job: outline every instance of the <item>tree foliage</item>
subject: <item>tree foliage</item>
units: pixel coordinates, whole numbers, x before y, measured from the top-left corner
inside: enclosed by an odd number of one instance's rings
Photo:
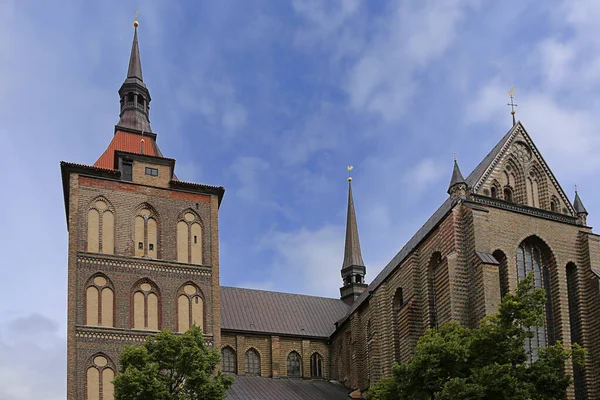
[[[233,378],[219,372],[215,374],[216,367],[220,359],[219,350],[207,348],[200,328],[194,326],[182,335],[176,335],[166,329],[151,337],[141,346],[126,346],[120,356],[120,372],[114,380],[116,400],[219,400],[225,398],[225,391],[233,382]]]
[[[519,283],[516,292],[508,294],[503,298],[497,314],[484,319],[476,329],[465,328],[455,322],[446,323],[438,329],[429,329],[418,341],[414,356],[407,363],[393,366],[393,377],[382,380],[370,389],[369,398],[375,400],[452,400],[456,399],[475,400],[563,400],[572,377],[563,373],[566,360],[572,358],[574,363],[583,363],[584,351],[578,344],[567,350],[559,341],[554,345],[539,349],[537,361],[530,362],[524,346],[525,340],[533,337],[532,328],[542,326],[544,321],[544,305],[546,300],[544,289],[533,289],[533,275],[531,274]]]

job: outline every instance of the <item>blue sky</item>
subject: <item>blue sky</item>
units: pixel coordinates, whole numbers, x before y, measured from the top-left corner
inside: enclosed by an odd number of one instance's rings
[[[0,305],[0,398],[9,400],[64,399],[65,386],[66,271],[67,237],[59,165],[61,160],[92,164],[108,145],[118,118],[118,89],[125,77],[133,30],[131,24],[134,11],[140,7],[140,42],[144,77],[152,96],[151,122],[164,155],[177,159],[176,174],[185,180],[225,186],[226,192],[220,215],[222,284],[337,297],[340,283],[347,192],[346,165],[354,165],[354,193],[368,282],[373,278],[445,198],[455,150],[463,173],[467,175],[511,126],[507,92],[515,84],[519,116],[570,198],[577,183],[593,227],[600,217],[600,189],[596,183],[600,167],[599,103],[600,71],[600,3],[593,0],[483,2],[471,0],[368,1],[353,0],[233,1],[123,1],[83,2],[62,0],[58,9],[53,2],[2,0],[0,6],[0,131],[3,155],[0,159],[4,190],[0,202],[4,222],[0,225],[0,249],[3,256]]]

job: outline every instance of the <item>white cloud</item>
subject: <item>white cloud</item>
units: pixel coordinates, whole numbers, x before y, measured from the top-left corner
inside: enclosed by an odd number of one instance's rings
[[[350,104],[356,109],[378,115],[387,121],[396,121],[403,117],[410,106],[410,101],[417,91],[419,84],[418,72],[445,53],[455,41],[457,28],[463,20],[469,7],[473,5],[474,1],[444,0],[436,1],[416,1],[398,2],[383,18],[375,20],[373,26],[368,27],[374,31],[368,43],[351,68],[345,87],[350,97]]]
[[[41,398],[51,400],[64,399],[66,384],[66,367],[65,358],[66,352],[65,339],[58,334],[58,327],[56,322],[38,314],[32,314],[26,317],[21,317],[5,322],[0,330],[0,385],[0,398],[4,400],[32,400]]]
[[[325,225],[317,230],[310,230],[304,227],[292,232],[286,232],[276,231],[263,238],[263,243],[267,243],[275,253],[272,269],[274,275],[271,279],[276,279],[278,289],[283,290],[330,297],[338,297],[338,290],[341,285],[340,269],[343,260],[344,238],[344,227],[329,225]]]

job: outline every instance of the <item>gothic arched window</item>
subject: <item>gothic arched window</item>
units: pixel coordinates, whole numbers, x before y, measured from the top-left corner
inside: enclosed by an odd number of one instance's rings
[[[429,263],[427,280],[428,286],[428,299],[429,321],[429,328],[437,328],[437,305],[436,270],[442,262],[442,258],[440,253],[436,251],[432,256]]]
[[[500,250],[495,250],[492,255],[498,261],[499,265],[499,276],[500,294],[502,299],[509,291],[508,268],[507,258],[505,254]]]
[[[114,370],[111,366],[108,358],[103,355],[96,355],[93,359],[91,365],[87,370],[86,377],[86,400],[114,400],[114,387],[112,382],[115,376]]]
[[[148,280],[143,280],[134,287],[133,302],[133,328],[136,329],[159,330],[159,293],[156,285]]]
[[[177,224],[177,261],[179,262],[195,264],[202,264],[203,260],[202,258],[203,246],[202,241],[203,237],[202,232],[202,226],[199,218],[195,213],[188,211],[183,216]]]
[[[504,199],[505,201],[509,202],[513,202],[513,194],[512,189],[508,188],[510,187],[505,187],[503,191]]]
[[[188,283],[180,290],[177,302],[178,318],[178,332],[182,333],[188,330],[191,326],[196,325],[204,332],[204,301],[202,293],[198,287],[192,283]]]
[[[99,275],[93,278],[88,284],[86,291],[85,303],[86,307],[86,325],[94,325],[99,326],[114,327],[114,291],[110,283],[105,276]]]
[[[134,234],[135,256],[142,257],[146,256],[155,259],[157,258],[157,244],[158,236],[156,215],[149,208],[142,208],[135,217],[134,230]]]
[[[230,346],[225,346],[222,350],[222,366],[223,372],[237,373],[236,364],[236,355],[234,350]]]
[[[301,360],[300,355],[295,351],[293,351],[288,354],[287,361],[287,375],[290,377],[301,377]]]
[[[570,323],[571,343],[582,344],[582,325],[580,303],[580,287],[578,277],[578,267],[572,262],[567,264],[566,269],[569,318]],[[573,368],[573,380],[575,392],[575,399],[578,400],[587,398],[587,387],[583,367],[574,363]]]
[[[252,375],[256,375],[260,376],[261,374],[260,356],[255,349],[252,348],[247,350],[245,355],[246,367],[246,374]]]
[[[314,353],[311,357],[311,361],[310,365],[311,371],[311,377],[318,378],[322,378],[323,376],[323,360],[320,354],[318,353]]]
[[[546,290],[545,321],[542,326],[531,328],[534,334],[533,338],[527,339],[525,345],[528,354],[532,362],[538,359],[538,348],[554,344],[552,301],[550,286],[550,272],[549,267],[551,254],[549,248],[540,240],[536,238],[530,238],[522,242],[517,251],[517,273],[519,281],[525,278],[529,273],[533,272],[535,288],[542,288]]]
[[[109,254],[114,254],[114,213],[111,206],[104,199],[98,199],[88,211],[88,223],[87,246],[87,251],[90,252]]]

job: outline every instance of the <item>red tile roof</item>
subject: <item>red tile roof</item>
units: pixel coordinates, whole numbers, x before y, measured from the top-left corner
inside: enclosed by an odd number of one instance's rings
[[[139,154],[162,157],[162,154],[157,154],[156,145],[151,137],[143,137],[137,134],[119,131],[117,131],[108,147],[98,160],[94,163],[94,167],[109,169],[114,169],[114,151],[122,151]],[[142,153],[141,144],[144,139],[144,153]]]

